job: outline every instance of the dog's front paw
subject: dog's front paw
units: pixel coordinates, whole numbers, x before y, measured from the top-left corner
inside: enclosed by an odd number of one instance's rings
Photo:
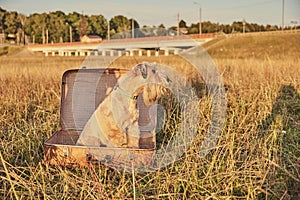
[[[140,138],[138,137],[130,137],[130,136],[126,139],[128,139],[127,142],[128,140],[127,144],[127,148],[134,148],[139,149],[139,144]]]

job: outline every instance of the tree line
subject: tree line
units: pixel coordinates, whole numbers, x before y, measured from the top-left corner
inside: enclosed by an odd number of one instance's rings
[[[4,34],[6,39],[9,38],[19,43],[25,43],[25,38],[29,38],[27,42],[42,43],[52,43],[62,42],[79,41],[82,36],[87,35],[97,35],[104,39],[105,39],[118,33],[129,31],[134,27],[135,31],[134,36],[144,36],[148,33],[138,30],[140,27],[136,20],[128,18],[122,15],[115,16],[109,20],[102,15],[86,15],[76,12],[66,14],[62,11],[58,11],[46,13],[35,13],[28,16],[14,11],[6,11],[0,7],[0,33]],[[223,33],[242,32],[243,30],[243,21],[234,22],[231,24],[225,24],[213,23],[209,21],[201,22],[202,28],[202,33],[225,32]],[[248,32],[264,31],[279,30],[281,27],[269,25],[260,25],[253,23],[245,23],[244,30]],[[199,23],[194,23],[188,26],[184,20],[181,20],[178,25],[171,27],[165,30],[177,30],[179,24],[179,28],[185,28],[187,34],[194,34],[199,33]],[[157,27],[151,27],[154,28],[161,28],[165,29],[165,26],[162,24]],[[142,26],[143,29],[147,30],[148,26]]]

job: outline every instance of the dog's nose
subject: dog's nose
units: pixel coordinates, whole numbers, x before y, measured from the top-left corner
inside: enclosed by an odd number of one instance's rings
[[[167,75],[166,79],[167,83],[173,82],[171,80]]]

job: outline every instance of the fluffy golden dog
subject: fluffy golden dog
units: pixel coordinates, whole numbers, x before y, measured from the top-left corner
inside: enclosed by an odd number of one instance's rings
[[[134,67],[133,69],[121,77],[112,91],[97,108],[88,121],[78,139],[77,145],[92,146],[115,147],[139,148],[140,133],[138,123],[139,113],[137,107],[137,98],[140,93],[143,93],[144,104],[150,105],[156,102],[166,90],[165,88],[170,80],[158,67],[155,63],[144,62]]]

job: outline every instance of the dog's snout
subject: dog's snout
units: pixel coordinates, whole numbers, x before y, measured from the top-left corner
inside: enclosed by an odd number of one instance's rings
[[[156,69],[152,69],[152,73],[155,74],[156,73]]]

